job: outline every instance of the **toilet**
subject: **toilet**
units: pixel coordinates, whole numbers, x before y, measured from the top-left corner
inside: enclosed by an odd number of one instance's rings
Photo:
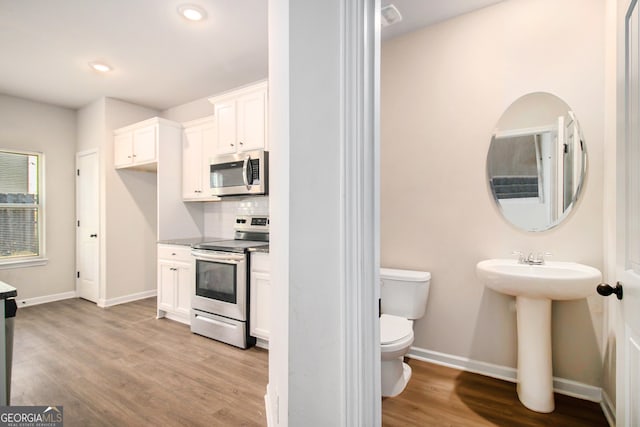
[[[429,290],[431,276],[429,272],[380,268],[381,292],[381,308],[380,327],[381,349],[381,389],[383,397],[394,397],[401,393],[406,386],[411,376],[411,368],[403,360],[404,356],[409,350],[414,339],[413,328],[413,321],[422,317],[425,313]]]

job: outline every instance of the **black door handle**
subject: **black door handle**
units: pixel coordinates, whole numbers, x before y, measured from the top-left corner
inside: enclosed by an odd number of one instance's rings
[[[88,237],[93,238],[97,238],[97,234],[90,234],[90,236]]]
[[[623,287],[621,282],[617,282],[615,288],[606,283],[602,283],[597,286],[597,293],[603,296],[608,296],[612,294],[616,295],[618,300],[622,300],[623,296]]]

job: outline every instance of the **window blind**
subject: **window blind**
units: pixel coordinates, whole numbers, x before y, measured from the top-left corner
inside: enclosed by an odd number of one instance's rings
[[[40,160],[38,155],[12,152],[0,151],[0,261],[18,257],[31,257],[40,255],[40,214],[38,177]]]

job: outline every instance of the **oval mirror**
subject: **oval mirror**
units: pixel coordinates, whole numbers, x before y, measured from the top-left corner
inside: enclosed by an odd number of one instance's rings
[[[587,159],[586,148],[575,114],[563,100],[549,93],[538,92],[526,95],[516,100],[501,116],[493,133],[487,157],[487,173],[491,194],[504,218],[518,228],[528,231],[542,231],[554,227],[567,217],[575,205],[581,193],[585,176]]]

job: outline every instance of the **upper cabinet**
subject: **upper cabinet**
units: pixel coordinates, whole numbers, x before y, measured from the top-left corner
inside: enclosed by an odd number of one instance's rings
[[[119,179],[132,189],[140,188],[133,182],[149,184],[155,179],[155,190],[156,240],[165,240],[203,235],[203,215],[196,212],[183,202],[182,197],[183,192],[182,179],[183,128],[180,123],[156,117],[114,130],[114,164],[118,172],[133,170],[152,171],[154,176],[126,173],[118,173]],[[150,192],[146,191],[143,199],[138,200],[137,205],[144,206],[147,224],[152,216]],[[142,193],[138,191],[131,191],[132,197],[142,197]]]
[[[214,106],[214,115],[216,123],[215,140],[215,154],[227,154],[258,149],[267,149],[267,92],[267,80],[257,83],[210,98],[208,99]]]
[[[216,122],[213,115],[201,119],[183,123],[184,128],[182,144],[183,144],[182,169],[182,192],[184,200],[194,200],[198,201],[207,200],[219,200],[219,197],[211,196],[209,189],[209,173],[210,158],[214,155],[216,142]]]
[[[172,139],[175,139],[175,129],[181,126],[174,122],[155,117],[114,131],[114,166],[117,168],[131,168],[155,171],[157,166],[160,139],[166,139],[170,134]]]

